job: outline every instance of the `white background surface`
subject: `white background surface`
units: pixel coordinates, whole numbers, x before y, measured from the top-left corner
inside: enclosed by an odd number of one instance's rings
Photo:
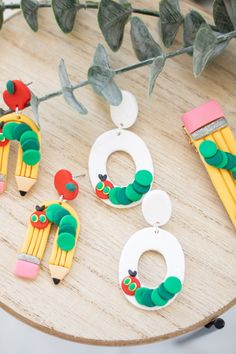
[[[225,328],[221,330],[202,329],[192,334],[188,335],[172,340],[145,346],[133,347],[129,347],[109,348],[89,346],[65,341],[58,338],[47,335],[36,330],[26,325],[15,319],[0,309],[0,354],[26,354],[30,353],[35,354],[62,354],[66,353],[71,354],[76,354],[80,352],[84,354],[136,354],[144,353],[149,354],[159,353],[172,354],[236,354],[236,307],[222,316],[226,322]],[[4,1],[9,3],[12,1],[6,0]],[[205,3],[209,1],[201,1],[201,3]]]

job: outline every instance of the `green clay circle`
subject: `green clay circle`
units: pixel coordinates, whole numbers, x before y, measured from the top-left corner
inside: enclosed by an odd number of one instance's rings
[[[111,188],[108,186],[107,186],[103,189],[103,193],[106,195],[108,195],[110,192]]]
[[[59,226],[61,219],[65,216],[70,214],[68,210],[62,207],[61,208],[61,209],[56,212],[54,216],[54,223],[58,226]]]
[[[205,158],[206,163],[212,166],[216,167],[222,163],[223,161],[223,156],[221,151],[219,149],[216,154],[212,157],[209,158]]]
[[[225,165],[225,169],[230,170],[234,168],[235,166],[236,168],[236,155],[234,155],[230,153],[227,152],[225,153],[227,156],[228,161],[226,167]]]
[[[153,303],[157,306],[161,307],[167,304],[168,300],[166,300],[160,296],[159,291],[158,293],[158,288],[152,291],[151,298]]]
[[[19,123],[21,124],[17,124],[17,125],[14,129],[14,135],[16,140],[20,141],[21,135],[25,132],[31,130],[31,128],[27,125],[23,123]]]
[[[40,161],[41,156],[39,151],[37,150],[28,150],[23,153],[23,161],[28,165],[32,166],[36,164]]]
[[[31,221],[33,222],[37,222],[38,220],[38,216],[35,214],[34,213],[31,217]]]
[[[131,282],[131,278],[127,277],[128,278],[125,278],[123,282],[124,282],[125,285],[129,285]]]
[[[119,188],[116,193],[117,200],[118,200],[120,204],[124,205],[128,205],[132,203],[132,201],[131,200],[127,198],[126,193],[125,194],[126,187],[121,187],[123,188]]]
[[[1,142],[5,141],[6,138],[5,137],[3,133],[0,133],[0,140]]]
[[[137,288],[137,284],[134,282],[132,283],[128,286],[128,290],[133,291],[135,291]]]
[[[8,122],[10,123],[5,123],[3,127],[3,133],[5,137],[9,140],[13,140],[16,139],[14,133],[14,131],[17,125],[20,125],[14,122]]]
[[[207,140],[201,143],[199,147],[199,150],[201,154],[204,158],[208,158],[212,157],[216,154],[218,149],[217,150],[217,146],[213,141]]]
[[[22,145],[22,149],[23,151],[32,150],[38,150],[40,149],[40,145],[38,140],[34,139],[27,139],[29,140],[25,140]]]
[[[42,223],[44,223],[48,220],[47,219],[46,215],[41,214],[39,217],[39,221]]]
[[[133,187],[136,192],[140,194],[144,194],[148,192],[149,191],[151,186],[150,185],[145,187],[139,184],[135,181],[133,183]]]
[[[137,172],[136,171],[135,177],[135,181],[142,186],[146,187],[148,186],[152,183],[153,177],[151,173],[147,170],[141,170]]]
[[[77,220],[71,215],[67,215],[63,217],[60,222],[59,227],[61,228],[63,225],[68,224],[75,228],[76,230],[77,226]]]
[[[97,186],[96,184],[96,189],[100,191],[102,191],[103,190],[105,185],[104,182],[98,182]]]
[[[138,288],[135,293],[135,298],[137,302],[141,305],[143,305],[149,307],[154,307],[155,305],[152,300],[151,297],[151,293],[152,295],[153,290],[148,288],[142,287],[140,288]]]
[[[51,205],[47,207],[46,212],[46,216],[50,222],[54,223],[54,217],[57,212],[62,208],[59,204],[51,204]]]
[[[75,238],[72,234],[66,233],[62,233],[58,235],[57,243],[58,247],[65,251],[69,251],[73,249],[75,245]]]
[[[119,187],[116,187],[112,188],[109,194],[109,200],[112,202],[110,203],[117,205],[121,203],[118,200],[116,195],[118,190],[121,188]]]
[[[59,230],[59,234],[62,233],[69,233],[75,236],[76,234],[76,229],[70,224],[65,224],[61,226],[60,226]]]
[[[163,298],[164,300],[168,300],[167,301],[173,298],[174,296],[174,294],[172,294],[165,290],[164,285],[163,283],[162,283],[157,290],[158,290],[158,292],[162,299]]]
[[[169,277],[164,281],[163,285],[166,291],[174,295],[180,292],[182,288],[182,284],[180,280],[176,277],[172,276],[170,277]]]
[[[26,140],[33,139],[38,140],[38,135],[36,134],[37,133],[31,130],[27,130],[29,131],[26,131],[21,135],[20,140],[21,146]]]
[[[142,198],[142,194],[137,193],[134,188],[132,184],[130,184],[126,187],[125,191],[126,197],[130,200],[134,202],[138,201]]]
[[[222,162],[215,167],[220,168],[225,168],[225,166],[226,166],[228,162],[228,158],[227,154],[223,151],[221,151],[222,161]]]

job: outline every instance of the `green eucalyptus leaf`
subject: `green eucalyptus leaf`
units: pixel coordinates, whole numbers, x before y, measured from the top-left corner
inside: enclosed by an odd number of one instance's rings
[[[97,46],[94,56],[93,60],[93,64],[96,66],[100,66],[102,67],[109,68],[109,60],[108,55],[103,45],[99,43]]]
[[[151,58],[156,57],[162,53],[161,47],[159,45],[153,38],[148,29],[142,20],[137,17],[132,17],[131,22],[131,37],[133,48],[138,59],[141,61]]]
[[[201,25],[206,22],[202,16],[196,11],[195,10],[191,10],[184,18],[183,31],[184,45],[187,47],[192,45],[195,39],[197,33]]]
[[[3,20],[4,9],[4,5],[2,0],[0,0],[0,31],[1,29],[3,24],[4,18]]]
[[[232,15],[233,15],[235,19],[236,17],[236,0],[231,0],[232,11]]]
[[[213,6],[213,15],[214,21],[219,32],[224,33],[226,33],[234,30],[234,27],[231,20],[224,2],[224,0],[215,0]]]
[[[38,24],[37,13],[39,6],[39,2],[36,0],[21,0],[21,4],[20,2],[22,12],[25,19],[28,24],[33,31],[38,31]]]
[[[116,106],[120,104],[122,100],[122,94],[119,88],[114,81],[113,78],[115,76],[115,72],[111,69],[99,66],[94,65],[89,68],[88,73],[88,79],[89,83],[93,88],[96,93],[101,96],[110,104]]]
[[[163,54],[157,57],[156,57],[151,66],[150,70],[148,86],[148,95],[150,96],[153,90],[157,79],[159,75],[162,71],[164,67],[166,59],[165,55]]]
[[[40,128],[40,118],[38,110],[40,102],[37,96],[31,91],[31,98],[30,103],[33,114],[34,120],[38,127]]]
[[[163,42],[166,47],[170,47],[172,44],[176,36],[178,30],[183,20],[183,18],[181,14],[178,0],[161,0],[159,9],[160,15],[159,25],[161,37]]]
[[[64,99],[70,106],[81,114],[87,114],[88,112],[86,108],[77,100],[73,92],[72,86],[69,79],[64,61],[62,58],[59,65],[59,77],[62,89]]]
[[[220,54],[221,54],[228,44],[230,40],[226,40],[221,42],[220,43],[216,35],[207,24],[203,24],[197,33],[195,40],[193,44],[193,69],[195,77],[200,76],[205,67]]]
[[[79,4],[78,0],[52,0],[52,8],[57,22],[59,26],[64,33],[70,33],[72,30],[75,22],[77,11],[77,5]]]
[[[125,3],[121,4],[116,2],[112,0],[101,0],[98,12],[98,20],[99,26],[106,41],[109,46],[113,51],[117,51],[120,47],[122,43],[123,39],[124,31],[125,26],[129,19],[132,12],[132,8],[129,3]]]

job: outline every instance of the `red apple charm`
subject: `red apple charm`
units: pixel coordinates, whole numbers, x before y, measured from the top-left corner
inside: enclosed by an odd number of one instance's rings
[[[63,199],[68,200],[72,200],[76,198],[79,192],[79,188],[78,184],[73,178],[72,174],[68,170],[62,169],[55,174],[54,181],[54,185],[59,195],[59,196],[63,196]]]
[[[17,109],[22,110],[26,107],[29,102],[31,98],[31,93],[29,89],[22,81],[18,80],[9,80],[6,85],[6,89],[3,93],[3,97],[4,101],[9,108],[13,110]]]

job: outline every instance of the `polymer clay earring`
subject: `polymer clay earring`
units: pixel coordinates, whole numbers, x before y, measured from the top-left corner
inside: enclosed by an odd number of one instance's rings
[[[225,117],[222,109],[218,102],[212,100],[201,105],[186,113],[182,116],[182,120],[185,131],[189,137],[191,143],[199,154],[213,184],[234,226],[236,227],[236,141],[233,135],[233,133]]]
[[[41,135],[39,128],[30,118],[22,114],[21,112],[28,104],[31,98],[31,93],[28,87],[22,82],[18,80],[7,81],[7,88],[3,93],[3,99],[10,109],[15,111],[15,113],[6,114],[0,118],[0,194],[4,192],[6,188],[6,184],[10,143],[13,140],[17,140],[19,143],[18,155],[15,173],[16,180],[19,192],[23,196],[28,192],[35,183],[37,179],[40,159]]]
[[[171,215],[171,202],[169,196],[165,192],[158,190],[153,190],[146,194],[142,202],[142,210],[144,218],[151,226],[143,229],[134,233],[125,245],[122,251],[119,264],[119,280],[121,288],[127,300],[135,306],[147,310],[157,310],[165,307],[173,301],[182,288],[184,278],[185,266],[184,254],[181,246],[177,239],[171,234],[159,227],[167,223]],[[156,251],[163,255],[166,262],[167,272],[163,282],[156,288],[149,288],[142,284],[139,278],[138,271],[138,263],[140,258],[143,253],[150,250]]]
[[[35,279],[39,271],[39,267],[45,251],[51,227],[54,223],[58,228],[54,240],[51,256],[49,262],[49,268],[53,282],[57,285],[69,272],[72,264],[76,243],[78,239],[80,228],[80,224],[79,219],[75,211],[66,201],[76,199],[80,188],[70,172],[66,170],[59,170],[54,177],[54,185],[60,197],[59,201],[49,201],[45,202],[40,206],[37,205],[30,218],[26,237],[22,249],[18,255],[14,274],[19,277],[30,279]]]
[[[130,92],[122,91],[123,100],[119,106],[111,106],[110,108],[112,121],[118,128],[106,132],[99,136],[91,148],[89,159],[89,174],[92,186],[98,198],[108,205],[118,208],[125,208],[134,206],[139,204],[144,194],[148,192],[151,187],[153,180],[153,162],[149,151],[146,145],[142,139],[134,133],[126,130],[135,123],[138,113],[138,105],[135,97]],[[123,151],[129,154],[132,158],[136,166],[136,171],[133,182],[126,186],[115,186],[108,175],[106,166],[109,155],[117,151]]]

